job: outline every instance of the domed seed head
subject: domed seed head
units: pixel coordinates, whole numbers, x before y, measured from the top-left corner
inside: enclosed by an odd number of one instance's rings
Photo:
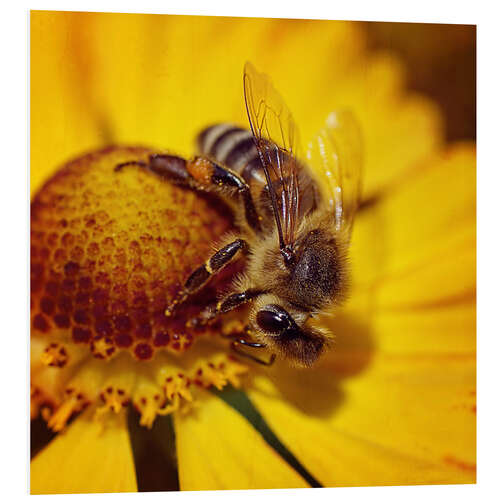
[[[131,161],[146,161],[152,152],[143,148],[123,148],[113,147],[86,155],[66,165],[54,174],[34,197],[31,208],[31,320],[32,336],[51,336],[82,345],[87,344],[95,358],[108,359],[121,350],[129,350],[136,359],[149,360],[157,349],[185,350],[193,343],[193,332],[186,332],[185,322],[216,296],[210,288],[189,303],[174,318],[166,318],[164,312],[167,305],[192,271],[212,253],[214,243],[232,226],[226,212],[216,200],[164,181],[139,166],[130,165],[117,172],[113,169],[119,163]]]

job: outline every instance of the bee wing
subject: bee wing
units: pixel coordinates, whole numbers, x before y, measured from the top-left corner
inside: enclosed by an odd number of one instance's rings
[[[268,76],[257,71],[251,63],[247,62],[244,69],[244,89],[247,112],[252,132],[266,178],[280,239],[280,247],[293,244],[299,211],[299,202],[298,163],[295,155],[297,150],[299,141],[297,128],[290,112],[283,100],[272,84]]]
[[[360,202],[361,191],[362,145],[360,129],[353,115],[348,111],[338,111],[331,113],[328,117],[325,125],[308,145],[307,158],[311,166],[318,175],[318,183],[322,191],[323,197],[330,206],[334,214],[336,230],[346,228],[351,232],[354,215]]]

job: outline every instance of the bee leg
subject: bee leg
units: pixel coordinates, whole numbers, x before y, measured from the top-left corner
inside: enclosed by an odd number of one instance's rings
[[[186,326],[193,327],[202,326],[214,319],[220,314],[224,314],[252,300],[263,293],[261,290],[255,289],[248,289],[245,291],[231,294],[219,301],[215,307],[211,306],[206,309],[197,317],[188,321]]]
[[[114,171],[117,172],[121,171],[124,167],[133,165],[138,166],[142,168],[146,168],[148,164],[146,162],[138,161],[131,161],[127,162],[121,163],[115,166]]]
[[[176,307],[185,301],[188,297],[202,288],[213,275],[218,273],[226,265],[241,251],[247,250],[247,243],[242,239],[237,239],[223,247],[210,257],[204,264],[199,267],[191,274],[182,288],[168,307],[165,312],[166,317],[172,315]]]
[[[242,351],[240,348],[241,345],[247,346],[253,348],[267,348],[266,344],[258,343],[254,343],[248,342],[243,339],[237,339],[231,343],[231,347],[234,352],[243,357],[251,359],[256,362],[265,366],[271,366],[274,362],[276,358],[276,354],[272,353],[268,360],[264,360],[253,355],[248,352]]]
[[[144,168],[165,180],[167,180],[176,184],[192,187],[196,187],[194,181],[186,170],[186,160],[178,156],[165,154],[151,154],[149,157],[147,162],[141,161],[132,161],[121,163],[115,166],[114,170],[117,172],[122,170],[124,167],[134,165]]]
[[[228,194],[240,196],[244,206],[246,222],[256,233],[261,230],[260,220],[248,184],[237,174],[230,169],[220,165],[204,157],[196,157],[192,160],[186,160],[178,156],[163,154],[154,154],[149,156],[149,162],[132,161],[119,164],[115,168],[116,172],[128,165],[137,165],[145,168],[163,179],[198,190],[205,191],[215,190],[223,196]]]
[[[196,157],[191,161],[187,161],[187,169],[191,176],[205,188],[220,191],[223,195],[227,193],[240,196],[242,202],[244,207],[246,221],[251,228],[256,232],[261,232],[260,218],[257,212],[250,190],[249,186],[240,175],[228,168],[203,157]]]

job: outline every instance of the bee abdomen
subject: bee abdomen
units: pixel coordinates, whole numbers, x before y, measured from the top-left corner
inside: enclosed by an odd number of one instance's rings
[[[223,123],[211,126],[203,130],[198,136],[197,140],[200,153],[209,157],[217,162],[229,167],[239,174],[243,176],[247,182],[250,180],[251,174],[246,166],[253,163],[257,168],[261,167],[259,160],[255,162],[253,160],[258,160],[258,154],[252,134],[249,130],[243,129],[230,124]]]
[[[251,131],[226,123],[219,123],[203,129],[197,136],[197,142],[199,153],[224,166],[228,167],[243,178],[249,186],[253,197],[268,216],[272,217],[270,198],[263,166]],[[299,210],[301,216],[318,208],[319,195],[314,183],[305,170],[300,166],[300,179],[301,189]]]

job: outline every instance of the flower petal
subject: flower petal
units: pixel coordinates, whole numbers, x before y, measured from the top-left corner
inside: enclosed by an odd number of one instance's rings
[[[308,487],[307,483],[274,451],[243,417],[221,400],[210,393],[201,403],[196,413],[185,416],[174,415],[174,421],[176,434],[180,485],[182,490],[209,490]]]
[[[128,492],[137,491],[135,470],[126,421],[126,412],[122,411],[117,415],[109,415],[105,422],[97,421],[93,418],[94,408],[90,408],[71,424],[65,433],[60,434],[31,461],[31,494]]]
[[[354,229],[352,251],[354,289],[352,298],[358,303],[368,298],[372,308],[396,308],[443,304],[455,300],[462,300],[475,297],[475,151],[471,145],[464,144],[455,146],[426,164],[372,208],[360,213]],[[363,297],[365,291],[370,297]]]
[[[334,344],[330,352],[324,355],[321,366],[328,366],[339,376],[353,376],[363,371],[373,359],[381,355],[390,357],[403,356],[410,360],[414,359],[444,356],[473,356],[476,351],[476,307],[473,301],[446,307],[427,308],[414,311],[383,311],[360,314],[359,310],[346,308],[334,318],[322,323],[334,334]]]
[[[248,394],[279,437],[325,486],[397,485],[411,484],[466,483],[475,482],[475,357],[394,357],[380,355],[362,374],[344,381],[332,371],[319,371],[302,378],[302,387],[297,377],[295,386],[283,380],[273,383],[266,377],[260,377]],[[313,377],[329,381],[329,393],[324,383],[313,383]]]
[[[95,78],[95,74],[91,59],[85,50],[85,30],[72,31],[72,25],[67,21],[75,15],[69,12],[31,11],[30,46],[30,110],[30,183],[31,193],[35,192],[46,178],[61,164],[80,153],[108,142],[109,138],[103,136],[101,128],[101,115],[96,116],[96,108],[91,101],[88,82]],[[80,13],[80,23],[84,22],[86,14]],[[86,71],[79,71],[83,66]]]
[[[360,24],[347,22],[275,19],[257,19],[100,13],[32,12],[31,110],[32,116],[32,188],[36,188],[52,169],[80,151],[101,146],[105,143],[133,142],[163,147],[184,155],[192,155],[194,135],[205,125],[218,121],[247,124],[242,88],[241,72],[245,59],[254,60],[260,70],[268,73],[292,110],[306,142],[323,125],[328,113],[337,108],[351,108],[360,121],[366,150],[364,194],[368,196],[383,190],[442,141],[441,124],[437,108],[427,99],[404,92],[404,69],[395,58],[386,54],[369,56]]]
[[[393,354],[412,355],[416,357],[427,354],[438,355],[469,355],[476,352],[476,307],[474,301],[448,307],[427,308],[414,311],[394,311],[388,312],[382,311],[374,316],[371,324],[372,334],[375,340],[378,352]]]

